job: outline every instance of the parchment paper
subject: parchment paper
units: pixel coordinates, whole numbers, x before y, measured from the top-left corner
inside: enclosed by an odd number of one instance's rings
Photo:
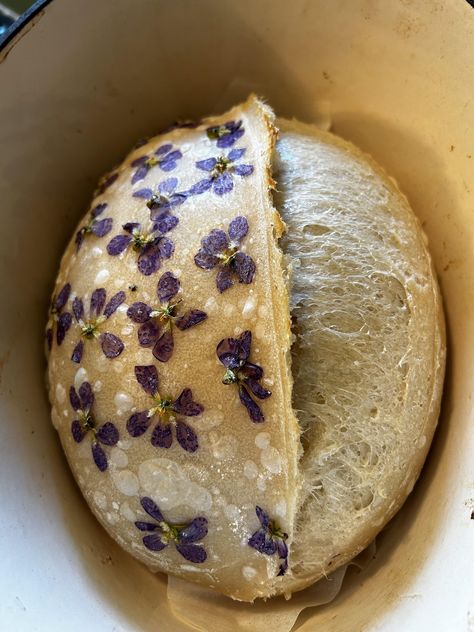
[[[323,605],[332,602],[340,592],[348,566],[354,565],[363,571],[375,556],[376,545],[374,541],[353,560],[306,589],[296,593],[288,600],[281,596],[267,601],[259,600],[252,604],[237,602],[213,591],[171,576],[168,579],[167,597],[171,608],[177,619],[191,629],[201,632],[270,632],[291,632],[301,612],[306,609]]]

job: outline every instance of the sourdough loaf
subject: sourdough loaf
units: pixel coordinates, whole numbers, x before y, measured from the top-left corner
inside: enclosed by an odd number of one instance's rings
[[[198,124],[177,125],[134,149],[124,162],[101,182],[62,259],[49,314],[47,332],[49,388],[53,419],[72,470],[89,506],[114,539],[153,570],[174,574],[245,601],[299,590],[351,558],[372,539],[403,502],[418,476],[437,422],[444,362],[443,324],[437,286],[421,230],[403,195],[377,165],[345,141],[304,124],[275,120],[271,109],[253,96],[240,106]]]

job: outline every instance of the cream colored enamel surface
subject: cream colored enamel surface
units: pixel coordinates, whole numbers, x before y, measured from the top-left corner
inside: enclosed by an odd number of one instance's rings
[[[473,118],[472,97],[474,58],[470,43],[474,38],[472,10],[464,0],[372,2],[363,0],[335,2],[256,2],[204,1],[195,7],[183,2],[126,2],[53,0],[41,17],[15,41],[0,65],[2,96],[0,107],[2,222],[1,260],[2,304],[1,460],[2,504],[0,509],[2,569],[2,624],[20,632],[49,631],[63,620],[71,631],[112,629],[150,631],[175,632],[189,629],[177,624],[166,599],[166,580],[154,575],[115,545],[93,517],[68,475],[49,416],[42,378],[44,365],[41,335],[45,309],[59,257],[86,204],[97,177],[118,161],[138,137],[153,133],[173,120],[223,110],[247,96],[250,86],[268,98],[279,114],[312,121],[329,108],[334,130],[372,154],[398,182],[424,226],[438,272],[447,313],[449,347],[447,384],[441,421],[429,459],[414,493],[380,539],[377,556],[365,573],[346,576],[340,597],[327,607],[304,614],[297,624],[303,632],[323,629],[327,632],[399,632],[401,626],[411,630],[470,631],[474,624],[472,541],[474,422],[471,397],[474,360],[472,177]],[[252,631],[251,608],[243,612]]]

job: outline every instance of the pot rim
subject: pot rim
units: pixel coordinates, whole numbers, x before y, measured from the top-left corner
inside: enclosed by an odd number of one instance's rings
[[[7,30],[0,38],[0,52],[28,25],[30,21],[48,5],[53,1],[51,0],[38,0],[24,12],[19,17]]]

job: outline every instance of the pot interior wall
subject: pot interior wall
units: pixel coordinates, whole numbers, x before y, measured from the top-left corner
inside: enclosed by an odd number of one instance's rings
[[[0,180],[2,223],[0,270],[3,303],[0,334],[0,468],[3,485],[0,524],[2,619],[5,629],[50,631],[59,620],[70,630],[101,629],[178,631],[166,602],[166,579],[154,576],[119,550],[93,519],[72,480],[50,422],[44,385],[43,332],[47,303],[61,251],[85,208],[97,178],[112,166],[138,138],[152,134],[177,118],[196,118],[231,105],[252,89],[267,98],[278,114],[313,121],[329,110],[334,131],[366,149],[396,178],[423,223],[440,278],[448,319],[449,357],[446,391],[440,427],[422,479],[399,515],[381,537],[377,558],[362,575],[352,573],[335,603],[302,615],[300,630],[350,631],[363,630],[398,631],[400,621],[409,621],[410,630],[462,630],[474,622],[472,555],[465,555],[474,525],[469,516],[474,508],[473,417],[471,395],[474,354],[473,240],[474,232],[472,178],[474,144],[472,94],[474,82],[474,13],[464,0],[394,0],[281,1],[179,0],[101,0],[53,0],[0,55],[0,143]]]

